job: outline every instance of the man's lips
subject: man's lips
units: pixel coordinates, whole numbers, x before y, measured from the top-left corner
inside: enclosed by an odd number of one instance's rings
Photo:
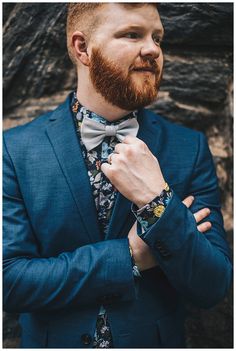
[[[147,72],[156,73],[156,70],[154,68],[150,67],[137,67],[132,69],[134,70],[132,71],[143,72]]]

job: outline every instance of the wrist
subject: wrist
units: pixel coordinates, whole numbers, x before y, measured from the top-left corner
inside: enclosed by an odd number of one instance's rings
[[[132,249],[133,256],[133,260],[135,263],[135,267],[137,267],[138,272],[142,272],[157,265],[157,262],[153,255],[151,255],[149,250],[142,251],[137,249],[138,250],[134,250]]]
[[[136,263],[133,253],[133,251],[130,245],[129,244],[129,248],[131,257],[132,265],[133,273],[135,277],[141,277],[140,272],[140,270]]]
[[[134,267],[135,265],[140,272],[141,270],[141,266],[139,258],[140,255],[136,252],[138,251],[134,249],[130,246],[130,249],[131,257]]]
[[[149,203],[157,197],[160,196],[163,191],[167,189],[168,185],[164,180],[161,186],[160,186],[156,189],[152,191],[151,191],[147,194],[141,199],[134,201],[134,204],[140,209]]]

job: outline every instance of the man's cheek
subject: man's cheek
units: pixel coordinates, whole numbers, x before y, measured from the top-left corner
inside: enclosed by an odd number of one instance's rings
[[[163,64],[164,60],[162,50],[157,60],[157,64],[159,68],[160,72],[162,72],[163,66]]]

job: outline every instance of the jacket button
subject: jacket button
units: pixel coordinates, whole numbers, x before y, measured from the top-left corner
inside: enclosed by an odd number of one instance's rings
[[[157,249],[161,249],[162,248],[162,244],[160,240],[157,240],[155,244],[155,246]]]
[[[88,334],[83,334],[81,337],[82,343],[85,345],[89,345],[91,343],[92,339],[90,335]]]
[[[163,249],[164,250],[160,250],[160,252],[161,256],[167,258],[171,256],[171,254],[167,251]]]

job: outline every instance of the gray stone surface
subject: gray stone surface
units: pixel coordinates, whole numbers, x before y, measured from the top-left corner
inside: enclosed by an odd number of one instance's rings
[[[165,69],[159,98],[150,108],[176,122],[204,132],[208,138],[209,144],[215,160],[221,193],[224,219],[230,245],[232,247],[232,121],[233,102],[232,65],[232,53],[233,3],[159,3],[159,9],[165,29],[163,48],[165,56]],[[75,71],[66,52],[65,28],[66,8],[64,3],[4,3],[3,8],[3,48],[4,118],[3,125],[5,129],[27,122],[43,112],[54,109],[76,85]],[[186,324],[187,348],[231,348],[233,344],[232,335],[232,290],[221,304],[210,310],[203,310],[187,305],[188,317]],[[4,348],[18,347],[20,331],[16,321],[17,315],[4,314]]]
[[[221,3],[171,3],[161,3],[158,5],[166,33],[166,43],[174,45],[188,45],[197,47],[201,49],[203,45],[208,48],[211,46],[227,46],[231,48],[233,41],[232,33],[233,17],[233,3]]]

